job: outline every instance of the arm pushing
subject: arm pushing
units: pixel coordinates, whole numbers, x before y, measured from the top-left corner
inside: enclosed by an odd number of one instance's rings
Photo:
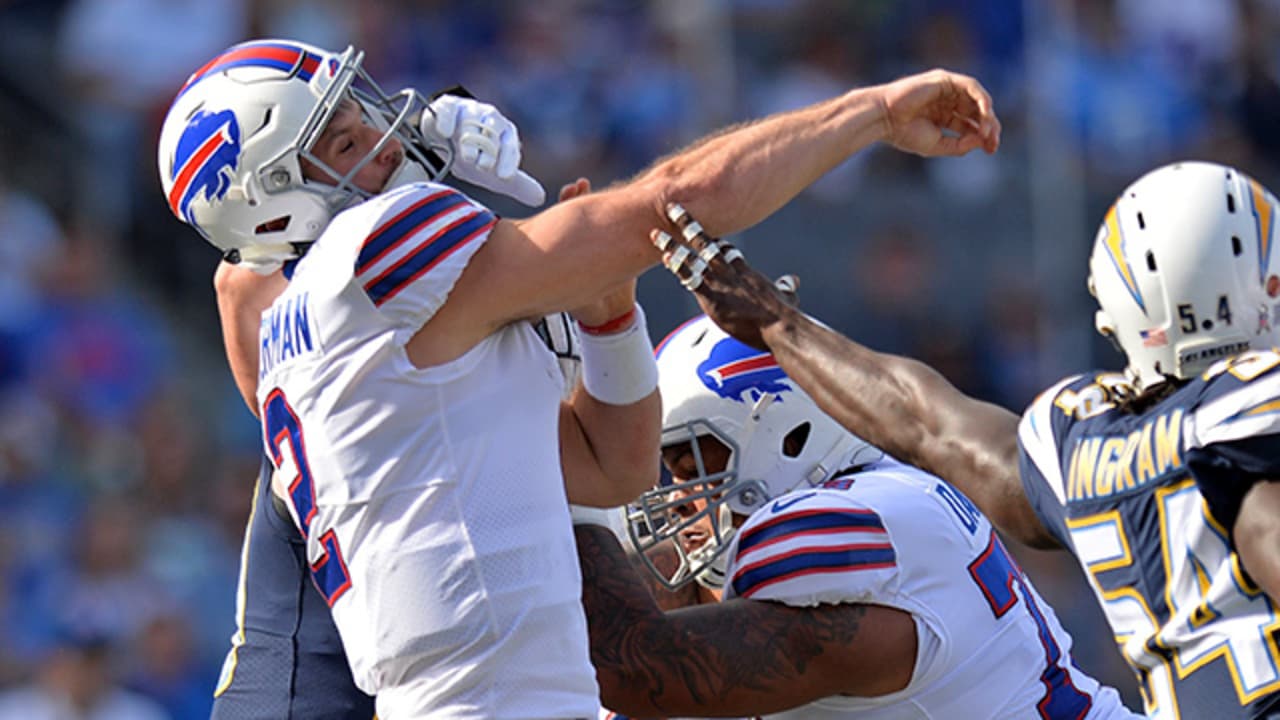
[[[802,313],[776,285],[740,258],[726,263],[721,254],[708,265],[693,289],[701,307],[717,324],[740,341],[771,352],[787,375],[807,392],[823,411],[854,433],[893,456],[948,480],[965,492],[1002,531],[1033,547],[1049,548],[1058,546],[1031,508],[1021,484],[1017,440],[1018,417],[1007,409],[964,395],[933,368],[913,359],[872,351]],[[670,242],[681,242],[697,251],[717,240],[698,232],[692,241],[655,231],[651,238],[671,249]],[[687,228],[693,219],[686,212],[677,223]],[[677,273],[688,283],[688,268],[682,268]]]
[[[838,694],[877,696],[900,690],[909,683],[915,665],[916,647],[915,626],[910,614],[884,606],[845,604],[798,608],[773,602],[737,599],[662,613],[609,529],[589,524],[576,526],[591,649],[605,706],[633,716],[738,716],[774,713]]]

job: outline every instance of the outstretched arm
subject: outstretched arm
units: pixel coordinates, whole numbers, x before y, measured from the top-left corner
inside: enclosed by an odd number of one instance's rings
[[[666,202],[680,202],[697,215],[712,233],[727,234],[752,226],[777,210],[833,167],[874,142],[884,141],[902,150],[928,156],[963,154],[980,147],[991,153],[998,146],[1000,127],[987,91],[973,78],[936,69],[883,85],[856,89],[814,105],[724,130],[662,160],[631,181],[550,208],[525,220],[500,220],[451,293],[451,300],[419,335],[425,352],[436,362],[456,357],[505,322],[578,306],[657,263],[659,256],[645,241],[645,232],[661,221]]]
[[[834,695],[878,696],[899,690],[909,684],[916,660],[915,623],[908,613],[882,606],[849,604],[796,608],[773,602],[738,599],[663,613],[645,587],[611,531],[595,525],[576,525],[591,651],[605,706],[632,716],[746,716],[773,713]]]
[[[1020,481],[1017,441],[1018,417],[1002,407],[966,396],[931,367],[914,359],[872,351],[805,315],[767,278],[747,265],[735,249],[736,259],[726,262],[729,246],[706,235],[688,213],[676,214],[679,240],[654,230],[653,236],[670,255],[682,244],[695,253],[711,242],[723,248],[705,268],[697,269],[697,282],[690,277],[692,260],[679,266],[676,275],[692,288],[702,309],[728,333],[753,346],[770,351],[790,378],[807,391],[821,409],[851,431],[893,456],[950,481],[966,493],[1001,530],[1033,547],[1058,547],[1031,508]]]

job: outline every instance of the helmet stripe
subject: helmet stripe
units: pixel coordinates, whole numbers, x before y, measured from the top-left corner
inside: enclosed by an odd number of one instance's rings
[[[238,45],[211,60],[191,75],[187,82],[178,93],[178,98],[202,79],[212,74],[236,67],[263,67],[276,69],[288,74],[297,71],[298,77],[309,83],[320,63],[320,57],[295,45],[271,42],[257,42]]]
[[[1257,181],[1249,178],[1250,192],[1258,238],[1259,262],[1259,281],[1264,282],[1269,265],[1269,255],[1272,245],[1272,234],[1274,227],[1274,212],[1265,191]]]
[[[655,357],[660,357],[667,344],[687,326],[700,320],[707,316],[703,315],[697,315],[682,323],[669,333],[659,342],[654,351]]]
[[[1113,264],[1124,282],[1127,289],[1140,309],[1146,314],[1145,304],[1131,268],[1124,255],[1124,239],[1119,224],[1117,206],[1112,206],[1106,216],[1104,224],[1106,235],[1104,242]]]

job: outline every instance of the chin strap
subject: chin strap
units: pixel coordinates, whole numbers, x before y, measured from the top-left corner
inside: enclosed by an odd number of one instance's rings
[[[884,457],[883,451],[851,435],[843,434],[835,444],[806,474],[805,478],[810,486],[818,486],[838,475],[845,475],[853,472],[852,468],[860,469],[878,461]],[[855,449],[850,449],[856,444],[861,444]]]

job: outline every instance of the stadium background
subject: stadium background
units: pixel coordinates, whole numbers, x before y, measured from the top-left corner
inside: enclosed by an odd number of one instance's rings
[[[1116,193],[1143,171],[1174,159],[1197,158],[1233,164],[1273,187],[1280,186],[1280,45],[1280,0],[787,0],[600,2],[197,0],[0,0],[0,694],[66,670],[66,657],[108,647],[114,680],[161,702],[175,720],[204,717],[231,626],[235,571],[256,461],[257,427],[235,393],[218,344],[211,279],[217,253],[167,213],[156,178],[154,146],[158,122],[184,76],[225,46],[249,37],[280,34],[339,50],[349,42],[368,51],[367,67],[386,88],[412,84],[428,92],[458,82],[503,108],[521,127],[527,167],[552,190],[581,174],[602,185],[640,170],[650,160],[722,124],[804,104],[849,88],[936,66],[970,72],[989,86],[1005,127],[998,155],[926,161],[877,148],[842,166],[773,218],[735,239],[762,270],[800,274],[804,307],[869,346],[925,358],[964,389],[1020,411],[1037,390],[1074,369],[1118,366],[1119,356],[1095,338],[1084,276],[1095,224]],[[1094,602],[1072,560],[1018,548],[1029,572],[1074,634],[1079,664],[1138,699]],[[659,337],[695,310],[676,283],[656,270],[641,280],[653,334]],[[506,200],[475,193],[508,215],[523,212]]]

